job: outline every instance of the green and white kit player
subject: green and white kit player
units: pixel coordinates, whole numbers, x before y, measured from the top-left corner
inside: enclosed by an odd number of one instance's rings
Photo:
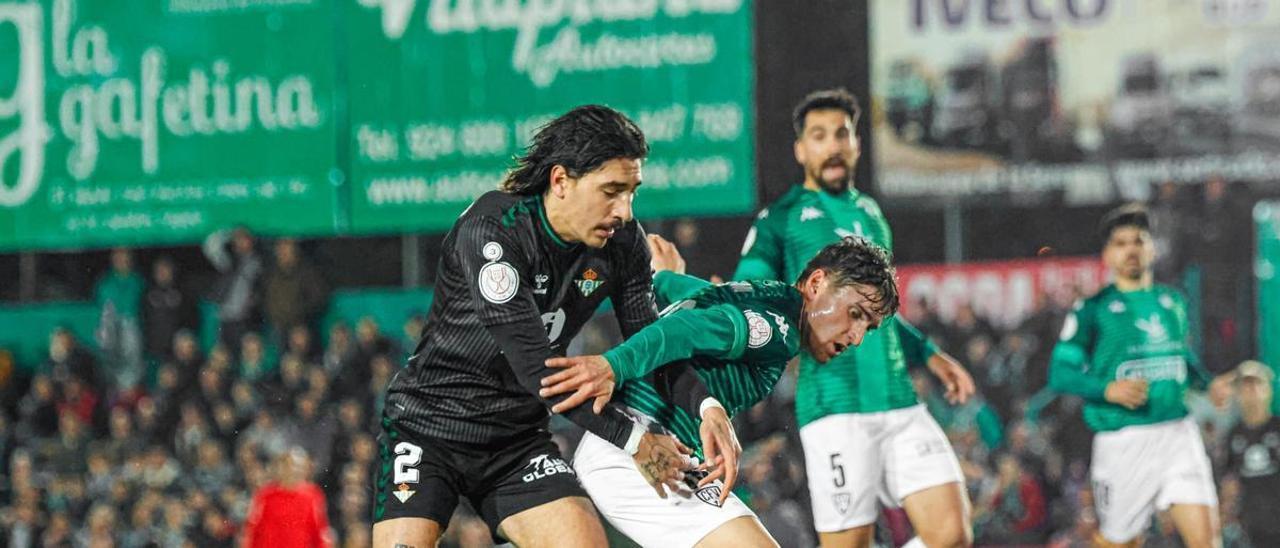
[[[915,396],[907,367],[925,365],[941,380],[950,402],[961,403],[975,390],[971,377],[956,361],[932,345],[919,331],[895,316],[880,330],[868,335],[860,347],[822,364],[821,353],[840,349],[820,349],[801,356],[796,397],[796,414],[800,426],[816,528],[824,547],[871,546],[879,502],[905,508],[919,536],[907,546],[957,546],[971,543],[967,501],[959,464],[944,433]],[[859,113],[854,97],[842,89],[811,93],[794,109],[795,157],[804,169],[805,180],[761,212],[748,234],[734,279],[793,279],[809,256],[829,242],[848,236],[861,236],[889,251],[893,246],[889,226],[876,202],[850,184],[860,151],[855,129]]]
[[[1151,267],[1155,254],[1146,211],[1133,204],[1107,214],[1100,226],[1104,241],[1103,258],[1115,281],[1087,299],[1078,302],[1065,321],[1050,364],[1050,387],[1057,392],[1078,395],[1085,400],[1083,412],[1087,425],[1097,433],[1093,441],[1091,473],[1102,544],[1139,544],[1154,511],[1168,509],[1187,547],[1212,546],[1220,543],[1217,524],[1216,496],[1211,466],[1197,426],[1189,417],[1184,398],[1187,387],[1206,389],[1211,380],[1189,347],[1186,305],[1181,295],[1172,288],[1153,284]]]
[[[577,391],[562,403],[573,405],[608,394],[613,383],[612,401],[623,405],[638,422],[671,433],[701,456],[698,415],[708,406],[719,407],[734,415],[766,398],[790,361],[803,349],[830,358],[820,349],[853,347],[897,309],[897,291],[887,253],[864,240],[851,238],[828,245],[813,257],[794,284],[772,281],[731,282],[717,285],[663,269],[658,263],[674,251],[664,240],[651,236],[655,268],[654,287],[659,300],[670,302],[659,319],[604,355],[553,359],[548,366],[569,368],[547,378],[548,395]],[[610,524],[643,546],[690,547],[694,545],[768,547],[777,545],[749,509],[730,492],[736,472],[733,463],[708,462],[709,476],[692,471],[680,489],[655,493],[630,455],[588,432],[578,446],[573,465],[583,486]],[[687,394],[689,382],[702,382],[710,398],[701,402],[673,401],[672,394]]]

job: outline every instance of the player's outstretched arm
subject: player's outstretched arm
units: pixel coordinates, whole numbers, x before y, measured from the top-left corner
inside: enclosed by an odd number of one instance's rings
[[[953,405],[964,404],[976,391],[976,386],[971,376],[963,366],[949,354],[938,350],[928,357],[927,366],[931,373],[937,377],[944,387],[946,400]]]
[[[727,305],[718,305],[710,308],[677,310],[666,315],[602,356],[557,357],[546,360],[546,365],[559,371],[542,379],[542,388],[539,393],[541,397],[565,397],[552,410],[560,412],[595,399],[595,409],[602,409],[616,387],[630,380],[646,376],[668,364],[699,355],[728,359],[740,357],[745,347],[745,322],[740,312]]]

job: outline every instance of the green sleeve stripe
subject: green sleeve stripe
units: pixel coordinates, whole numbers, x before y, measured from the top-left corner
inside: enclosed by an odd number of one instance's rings
[[[736,360],[740,358],[745,351],[748,339],[748,329],[745,317],[742,311],[726,304],[713,307],[721,309],[731,322],[733,331],[732,337],[732,344],[728,353],[724,357],[724,359],[731,360]]]

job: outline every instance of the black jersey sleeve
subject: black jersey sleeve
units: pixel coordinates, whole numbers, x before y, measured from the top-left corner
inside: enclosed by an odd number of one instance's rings
[[[623,257],[624,277],[618,291],[611,294],[617,320],[624,338],[630,337],[658,319],[653,287],[653,273],[651,267],[651,255],[649,251],[644,230],[639,223],[635,223],[633,240],[629,243]]]
[[[707,398],[712,397],[708,389],[696,372],[693,365],[687,360],[680,360],[670,363],[654,371],[651,380],[659,397],[686,411],[693,417],[700,419],[701,404]]]
[[[502,352],[521,388],[540,399],[549,407],[567,398],[568,394],[549,399],[538,397],[542,378],[556,372],[545,366],[545,361],[554,356],[529,285],[530,273],[528,256],[511,231],[491,218],[478,218],[459,227],[454,250],[463,274],[469,280],[470,294],[475,312]],[[592,412],[591,401],[564,413],[567,419],[621,448],[625,446],[635,424],[615,407],[609,407],[601,416]]]

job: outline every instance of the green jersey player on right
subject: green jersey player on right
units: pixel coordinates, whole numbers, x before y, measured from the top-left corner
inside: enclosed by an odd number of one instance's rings
[[[1128,204],[1106,215],[1101,223],[1102,257],[1115,281],[1087,299],[1078,302],[1065,321],[1050,364],[1050,387],[1059,392],[1084,397],[1084,420],[1095,433],[1091,472],[1100,533],[1099,546],[1139,546],[1154,510],[1168,510],[1187,547],[1221,546],[1213,472],[1197,426],[1189,417],[1184,398],[1187,387],[1206,389],[1211,379],[1189,347],[1186,303],[1173,288],[1153,284],[1152,269],[1155,254],[1145,208]]]

